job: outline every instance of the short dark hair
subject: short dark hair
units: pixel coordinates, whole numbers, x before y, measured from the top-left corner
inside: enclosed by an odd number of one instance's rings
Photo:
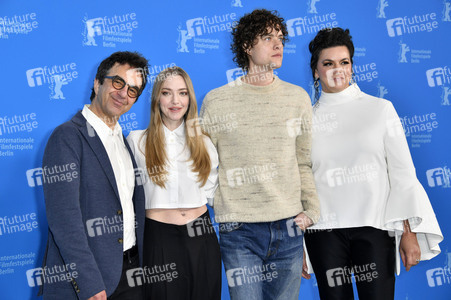
[[[231,45],[231,51],[235,54],[233,61],[240,67],[245,70],[249,68],[249,59],[246,51],[254,46],[256,38],[270,33],[274,29],[278,31],[281,30],[284,37],[283,44],[287,39],[288,32],[283,18],[279,16],[278,11],[269,11],[265,9],[258,9],[241,17],[239,21],[232,29],[232,33],[233,41]]]
[[[117,63],[121,65],[127,64],[134,68],[138,68],[142,69],[142,79],[143,83],[141,87],[140,92],[142,92],[147,84],[148,66],[148,60],[141,55],[140,53],[136,52],[123,51],[119,51],[112,54],[101,62],[97,70],[96,77],[100,84],[103,84],[105,77],[110,69]],[[93,87],[90,98],[92,102],[96,95]]]
[[[328,48],[339,46],[346,46],[350,54],[351,64],[353,64],[354,46],[352,41],[352,37],[350,34],[349,29],[344,30],[339,27],[334,28],[325,28],[319,31],[313,40],[309,44],[309,49],[311,56],[310,65],[313,77],[315,76],[315,72],[321,51]]]

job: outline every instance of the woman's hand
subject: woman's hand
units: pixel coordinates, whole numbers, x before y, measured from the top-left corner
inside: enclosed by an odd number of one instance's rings
[[[400,250],[401,258],[406,269],[406,271],[409,271],[411,267],[416,265],[419,263],[421,256],[421,252],[416,235],[417,234],[410,231],[410,226],[407,220],[404,223],[404,232],[402,235],[400,243]]]
[[[311,278],[311,276],[308,272],[308,269],[306,261],[305,248],[303,251],[303,259],[302,274],[302,278],[309,279]]]

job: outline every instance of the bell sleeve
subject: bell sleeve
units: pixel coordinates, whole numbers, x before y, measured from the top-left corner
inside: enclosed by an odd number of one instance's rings
[[[387,102],[385,109],[385,123],[384,146],[390,189],[385,212],[384,223],[384,227],[388,230],[394,232],[396,243],[396,255],[397,273],[399,276],[400,270],[400,264],[399,245],[404,228],[403,224],[403,220],[409,221],[412,232],[416,233],[417,238],[421,251],[421,260],[428,260],[438,255],[440,251],[439,243],[444,239],[429,199],[423,187],[417,178],[415,170],[407,142],[401,122],[391,102]]]

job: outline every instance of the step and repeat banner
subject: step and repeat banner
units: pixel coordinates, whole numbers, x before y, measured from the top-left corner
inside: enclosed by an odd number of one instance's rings
[[[152,83],[159,72],[165,68],[176,65],[185,69],[192,78],[200,107],[207,92],[234,80],[243,73],[232,61],[230,32],[234,22],[246,13],[258,8],[277,10],[286,21],[290,38],[284,49],[283,66],[275,72],[281,79],[301,86],[313,97],[314,90],[309,65],[308,44],[320,28],[337,26],[350,29],[356,49],[353,68],[358,84],[364,92],[392,101],[402,121],[419,179],[429,195],[445,238],[441,245],[442,253],[431,261],[422,262],[409,272],[402,271],[396,282],[396,299],[451,299],[451,249],[450,245],[451,223],[448,219],[451,211],[451,143],[450,139],[451,121],[451,0],[415,1],[375,0],[368,1],[302,0],[277,1],[261,0],[185,1],[181,0],[159,1],[79,1],[75,4],[64,1],[23,1],[1,0],[0,5],[0,39],[2,96],[0,116],[0,299],[38,299],[37,292],[42,282],[41,266],[47,238],[47,225],[42,186],[42,157],[47,140],[55,127],[68,120],[88,102],[97,66],[101,60],[118,50],[140,51],[151,63],[149,78]],[[137,103],[120,120],[125,136],[132,130],[146,128],[150,117],[150,84]],[[302,282],[299,299],[319,299],[315,277]],[[229,299],[226,277],[223,273],[223,299]],[[58,274],[53,280],[66,280],[64,274]]]

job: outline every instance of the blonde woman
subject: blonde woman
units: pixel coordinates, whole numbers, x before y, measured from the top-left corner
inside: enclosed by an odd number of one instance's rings
[[[158,76],[152,90],[151,117],[148,129],[131,132],[127,139],[135,156],[139,168],[145,169],[147,177],[143,181],[146,200],[146,216],[143,259],[145,284],[145,299],[221,299],[221,267],[220,252],[217,238],[212,226],[206,203],[213,197],[217,184],[218,155],[211,141],[198,127],[197,104],[191,79],[185,71],[177,66],[163,70]]]

